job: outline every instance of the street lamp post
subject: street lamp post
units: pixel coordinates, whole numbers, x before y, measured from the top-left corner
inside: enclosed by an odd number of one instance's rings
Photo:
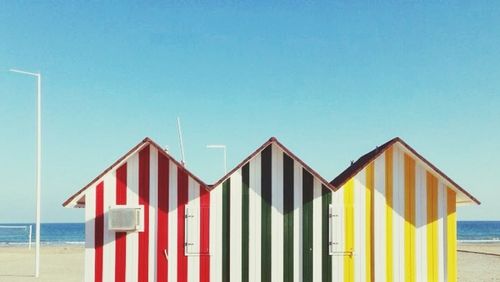
[[[35,73],[14,69],[10,69],[11,72],[13,72],[33,76],[37,78],[37,98],[36,107],[37,111],[36,116],[36,169],[35,173],[36,183],[36,219],[35,236],[36,234],[35,243],[36,248],[35,251],[35,277],[38,278],[40,270],[40,214],[41,180],[41,73]]]
[[[206,147],[210,149],[223,149],[224,159],[224,172],[226,175],[227,171],[227,158],[226,149],[226,145],[207,145]]]

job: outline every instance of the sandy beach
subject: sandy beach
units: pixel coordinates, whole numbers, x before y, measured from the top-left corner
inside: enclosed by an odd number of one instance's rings
[[[83,270],[84,250],[83,246],[44,246],[41,250],[41,274],[38,280],[32,277],[34,266],[34,251],[30,251],[25,247],[0,247],[0,281],[10,282],[23,281],[63,282],[83,281]],[[460,243],[458,247],[458,275],[459,281],[500,281],[500,243],[494,243],[472,244],[470,243]]]
[[[458,248],[458,281],[500,281],[500,243],[483,243],[479,244],[463,243],[459,243]]]
[[[40,254],[41,259],[40,278],[36,280],[33,276],[34,270],[34,249],[30,250],[26,247],[0,247],[0,282],[32,281],[49,282],[63,282],[83,281],[84,253],[84,245],[79,246],[42,246]]]

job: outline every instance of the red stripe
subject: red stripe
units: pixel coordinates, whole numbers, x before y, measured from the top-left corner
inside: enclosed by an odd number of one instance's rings
[[[115,282],[125,282],[126,264],[126,232],[115,232]],[[127,205],[127,163],[125,163],[116,170],[116,205]]]
[[[104,185],[102,181],[101,183],[97,184],[96,189],[96,197],[95,228],[95,277],[94,282],[103,282],[103,242],[104,222],[103,203],[104,197],[103,193]]]
[[[200,254],[201,252],[200,261],[200,282],[210,282],[210,265],[209,246],[210,238],[209,234],[210,226],[210,195],[206,188],[200,185],[200,219]]]
[[[185,255],[185,205],[187,204],[188,194],[188,176],[182,167],[177,167],[178,181],[178,215],[177,230],[178,234],[177,251],[177,258],[178,282],[187,282],[187,258]]]
[[[139,204],[144,206],[144,231],[139,233],[139,248],[138,271],[138,281],[148,281],[148,265],[149,257],[148,253],[149,247],[149,197],[150,193],[149,188],[149,180],[150,172],[149,174],[150,158],[150,149],[149,145],[142,149],[139,153]]]
[[[169,192],[169,159],[162,154],[158,154],[158,213],[157,236],[157,282],[168,282],[168,261],[164,254],[166,250],[168,254],[168,214]]]

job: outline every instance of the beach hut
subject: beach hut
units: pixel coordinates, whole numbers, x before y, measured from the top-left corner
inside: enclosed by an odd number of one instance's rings
[[[150,139],[146,139],[63,204],[68,207],[86,207],[85,281],[376,281],[456,281],[456,204],[480,204],[477,200],[400,139],[393,139],[360,158],[331,182],[326,180],[274,138],[271,138],[222,178],[213,185],[206,185]]]

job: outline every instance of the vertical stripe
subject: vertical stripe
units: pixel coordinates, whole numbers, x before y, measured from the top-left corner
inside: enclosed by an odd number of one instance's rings
[[[168,255],[168,244],[169,224],[168,217],[169,209],[168,211],[169,199],[169,160],[164,154],[158,153],[158,193],[157,234],[157,282],[168,282],[168,271],[169,263],[165,253]]]
[[[321,183],[315,178],[313,178],[313,195],[312,230],[312,244],[313,248],[312,253],[312,273],[313,281],[322,281],[322,190]]]
[[[149,201],[150,200],[149,195],[150,194],[149,187],[150,181],[149,176],[150,176],[149,172],[150,162],[149,164],[150,152],[149,144],[139,152],[139,204],[144,206],[144,231],[139,233],[139,246],[138,269],[138,281],[148,281],[148,270],[149,256],[148,254],[149,248]]]
[[[150,151],[149,162],[149,194],[149,230],[148,228],[149,236],[149,243],[148,254],[149,258],[148,265],[148,277],[149,281],[157,281],[157,273],[156,269],[157,263],[157,231],[158,224],[157,220],[158,204],[158,156],[159,152],[156,148],[152,147]]]
[[[284,212],[283,227],[284,232],[283,249],[283,258],[284,262],[283,267],[283,281],[293,281],[294,269],[294,193],[294,161],[287,154],[283,154],[283,208]]]
[[[261,157],[259,153],[254,159],[250,161],[250,177],[249,181],[250,185],[249,196],[249,208],[252,212],[249,213],[249,243],[251,247],[249,250],[249,281],[260,281],[261,277],[261,218],[262,220],[261,211],[262,200],[261,193]]]
[[[173,162],[169,160],[168,165],[169,172],[168,185],[168,202],[169,206],[168,213],[168,245],[167,243],[168,251],[167,253],[168,257],[167,261],[168,263],[168,281],[172,282],[177,280],[178,267],[177,266],[178,240],[177,236],[178,232],[178,207],[177,203],[178,199],[178,183],[177,166]]]
[[[303,249],[303,216],[302,185],[303,187],[302,178],[302,168],[298,162],[294,162],[293,167],[294,194],[293,197],[294,206],[293,217],[294,221],[293,226],[293,254],[294,258],[293,265],[293,272],[294,282],[298,282],[302,281],[303,273],[303,259],[302,255]]]
[[[108,228],[109,224],[109,211],[111,206],[116,205],[116,171],[112,171],[103,177],[104,181],[104,186],[107,187],[104,191],[103,211],[104,215],[104,220],[103,224],[104,228],[103,245],[103,281],[115,281],[115,243],[116,235],[114,231]]]
[[[230,282],[230,221],[230,178],[224,182],[222,187],[223,191],[222,212],[223,216],[222,219],[223,223],[222,224],[222,261],[222,282]]]
[[[438,184],[438,218],[437,222],[438,224],[437,231],[438,237],[437,244],[438,256],[437,254],[438,262],[438,281],[447,281],[445,276],[446,266],[445,254],[446,242],[445,243],[446,236],[445,231],[446,233],[446,223],[444,222],[446,218],[446,194],[445,187],[442,181],[439,181]]]
[[[138,281],[138,240],[139,232],[128,232],[126,236],[126,247],[127,251],[125,272],[126,270],[126,282],[134,282]],[[127,204],[135,206],[139,204],[139,154],[133,154],[127,162]]]
[[[261,154],[261,191],[262,195],[261,212],[262,217],[261,222],[261,282],[271,282],[271,275],[272,271],[271,266],[271,216],[272,194],[272,145],[270,145],[264,149]]]
[[[209,192],[210,196],[210,281],[222,281],[222,258],[223,260],[222,249],[223,244],[222,235],[222,221],[223,223],[222,208],[223,204],[222,199],[222,195],[223,189],[220,184],[218,187],[216,187]]]
[[[400,148],[394,147],[398,149],[394,151],[394,173],[393,175],[394,179],[393,202],[394,206],[393,221],[393,238],[394,274],[394,281],[405,281],[405,250],[404,239],[405,221],[404,214],[405,216],[404,179],[404,154]]]
[[[178,192],[177,197],[178,197],[177,220],[177,271],[178,269],[177,278],[177,282],[187,282],[187,257],[185,254],[185,211],[187,203],[188,197],[188,176],[184,169],[180,167],[177,168],[178,184]]]
[[[426,231],[427,222],[426,213],[427,209],[426,186],[426,174],[425,168],[421,165],[417,165],[416,168],[415,191],[415,196],[416,204],[415,202],[416,218],[416,263],[417,267],[416,276],[416,281],[423,281],[427,280],[427,254],[426,247],[427,249],[426,240],[427,236]]]
[[[249,282],[249,184],[249,172],[250,166],[247,162],[242,168],[242,216],[241,220],[242,228],[242,248],[241,246],[242,254],[242,265],[241,267],[242,271],[242,275],[241,282]]]
[[[427,256],[428,270],[427,281],[437,281],[438,277],[438,273],[437,256],[438,256],[437,249],[438,248],[437,244],[438,240],[437,235],[437,187],[437,179],[431,173],[427,172],[427,237]]]
[[[199,185],[200,193],[200,204],[201,208],[200,215],[200,251],[201,255],[200,260],[200,282],[210,282],[210,239],[210,230],[211,226],[210,217],[211,216],[210,209],[210,194],[205,187]]]
[[[345,235],[345,210],[344,199],[345,185],[344,187],[332,193],[332,206],[338,211],[340,219],[340,223],[339,230],[336,230],[334,226],[331,231],[338,236],[339,240],[339,244],[336,249],[336,252],[332,254],[332,280],[329,281],[344,281],[344,261],[346,254],[344,253],[345,249],[346,236]]]
[[[85,208],[85,250],[84,281],[87,282],[95,281],[95,230],[96,208],[96,189],[88,189],[85,194],[85,199],[88,204]]]
[[[368,232],[366,229],[366,219],[367,215],[365,211],[366,207],[366,169],[362,169],[354,178],[354,206],[355,214],[354,221],[356,231],[354,238],[355,242],[354,245],[356,246],[354,254],[355,268],[355,281],[362,282],[366,281],[368,275],[366,271],[367,269],[366,258],[367,256],[366,239]]]
[[[187,225],[185,227],[185,251],[187,259],[187,276],[186,280],[190,282],[198,282],[200,278],[200,259],[201,255],[200,244],[201,239],[200,236],[200,225],[201,221],[200,216],[201,209],[200,200],[200,186],[192,177],[188,176],[188,195],[186,209],[186,218],[193,216],[191,219],[185,221]],[[189,246],[187,244],[195,244]]]
[[[366,166],[366,204],[365,208],[366,220],[365,222],[366,226],[366,234],[365,238],[366,252],[366,257],[365,261],[366,265],[366,281],[370,281],[370,282],[374,280],[374,254],[373,249],[374,231],[373,226],[374,204],[374,163],[372,162]]]
[[[312,223],[313,219],[313,178],[311,174],[304,169],[303,170],[303,183],[302,187],[303,203],[303,250],[302,254],[303,258],[303,281],[313,281],[313,247],[312,243],[313,229]]]
[[[387,247],[386,243],[387,237],[386,228],[387,224],[386,219],[386,197],[385,199],[386,188],[385,167],[386,155],[382,153],[374,162],[374,195],[373,206],[374,212],[372,225],[374,233],[373,250],[374,259],[373,263],[374,271],[374,281],[387,281],[386,269],[387,270],[386,264],[387,260]]]
[[[393,277],[393,221],[393,181],[393,148],[392,146],[386,150],[385,155],[385,184],[386,192],[385,190],[386,198],[386,261],[386,274],[387,282],[391,282],[394,280]]]
[[[125,282],[126,252],[126,232],[116,232],[115,239],[115,282]],[[116,170],[116,205],[127,205],[127,163],[125,163]]]
[[[241,281],[242,274],[241,273],[241,250],[242,244],[241,225],[242,193],[241,184],[242,186],[241,170],[237,170],[230,178],[230,190],[231,188],[229,199],[230,197],[230,217],[229,228],[230,244],[229,248],[230,250],[229,254],[231,262],[230,267],[230,281],[236,282]]]
[[[455,192],[448,187],[447,190],[447,252],[447,275],[448,281],[457,281],[457,270],[456,268],[457,260],[456,229],[456,196]]]
[[[405,281],[411,282],[415,280],[415,162],[412,157],[405,153],[404,158],[405,188],[405,226],[404,230],[405,236]]]
[[[95,222],[95,279],[94,277],[95,282],[103,282],[103,248],[104,226],[104,208],[103,204],[104,198],[104,186],[103,182],[96,185],[96,200],[95,207],[96,205]]]
[[[283,282],[283,244],[284,240],[283,227],[283,214],[284,216],[283,207],[283,152],[277,145],[273,144],[272,147],[272,182],[271,227],[271,278],[273,282]]]
[[[332,281],[332,261],[331,256],[329,252],[329,245],[330,241],[329,234],[329,216],[330,218],[329,209],[330,205],[332,202],[332,193],[329,189],[322,185],[322,210],[321,214],[322,224],[322,240],[321,238],[322,246],[322,281]]]
[[[345,250],[346,254],[344,257],[344,281],[348,282],[353,281],[355,277],[354,266],[354,259],[353,254],[355,246],[354,243],[355,228],[354,227],[354,207],[353,209],[354,201],[354,179],[350,179],[345,185],[344,189],[345,227]]]

